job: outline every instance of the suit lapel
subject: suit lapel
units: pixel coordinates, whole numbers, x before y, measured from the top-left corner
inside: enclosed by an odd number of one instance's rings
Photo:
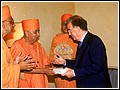
[[[92,40],[92,34],[88,32],[85,37],[83,41],[82,46],[79,48],[77,48],[76,58],[75,66],[76,68],[77,64],[79,64],[82,60],[84,59],[82,59],[86,50],[84,49],[88,49],[86,48],[90,45],[89,44]],[[78,63],[78,62],[79,62],[79,63]]]

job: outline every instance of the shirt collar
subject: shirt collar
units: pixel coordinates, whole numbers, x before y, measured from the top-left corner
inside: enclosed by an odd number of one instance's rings
[[[83,41],[85,37],[88,32],[86,32],[81,39],[80,42],[84,42]]]

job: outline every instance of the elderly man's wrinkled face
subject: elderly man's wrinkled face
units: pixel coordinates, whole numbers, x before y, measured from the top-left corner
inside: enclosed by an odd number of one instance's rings
[[[9,18],[5,20],[2,22],[7,33],[12,33],[15,25],[14,22],[13,18],[11,17],[9,17]]]
[[[39,40],[40,34],[40,30],[29,30],[24,32],[26,32],[27,39],[28,37],[29,42],[33,43]]]

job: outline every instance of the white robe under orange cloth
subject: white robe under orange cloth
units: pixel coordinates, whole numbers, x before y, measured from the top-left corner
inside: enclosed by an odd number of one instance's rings
[[[20,71],[20,66],[18,64],[14,64],[13,61],[11,54],[4,40],[2,38],[2,88],[17,88],[18,87],[18,83]]]
[[[45,65],[49,65],[50,63],[49,59],[44,49],[40,43],[38,42],[36,42],[32,45],[29,44],[24,41],[26,40],[22,37],[21,39],[15,41],[12,46],[11,49],[11,53],[13,58],[17,58],[16,57],[21,51],[22,53],[22,55],[26,55],[30,54],[34,60],[38,62],[38,68],[45,68]],[[32,74],[22,73],[25,79],[20,79],[19,82],[19,88],[48,88],[48,79],[46,75],[44,74]]]

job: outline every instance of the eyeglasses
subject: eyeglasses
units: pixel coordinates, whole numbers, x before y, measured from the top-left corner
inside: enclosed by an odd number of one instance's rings
[[[67,29],[68,34],[70,31],[71,33],[73,29],[77,27],[75,26],[74,25],[72,29]]]

